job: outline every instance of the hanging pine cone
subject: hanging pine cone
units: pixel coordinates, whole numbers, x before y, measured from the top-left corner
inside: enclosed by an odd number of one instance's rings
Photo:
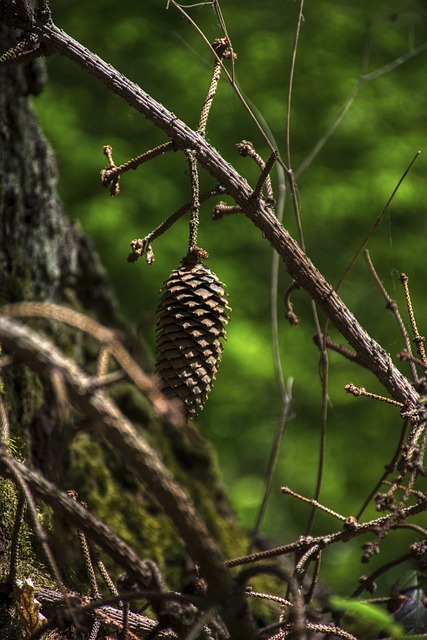
[[[209,270],[195,255],[189,254],[182,262],[180,267],[174,270],[164,284],[158,306],[157,335],[156,343],[157,353],[156,371],[161,380],[163,391],[168,398],[179,398],[184,402],[188,418],[198,415],[203,407],[214,382],[223,350],[221,339],[226,339],[226,325],[229,319],[226,311],[230,309],[227,303],[224,288],[214,273]]]

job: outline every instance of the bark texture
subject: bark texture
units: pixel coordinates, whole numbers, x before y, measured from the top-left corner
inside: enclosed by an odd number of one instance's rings
[[[37,59],[27,63],[2,67],[0,71],[0,283],[0,304],[25,300],[52,301],[88,310],[108,324],[121,325],[115,303],[103,269],[90,243],[67,217],[56,191],[57,169],[54,155],[40,129],[28,101],[29,96],[36,95],[42,90],[47,78],[43,60]],[[44,391],[48,402],[44,402],[31,381],[26,389],[26,378],[21,372],[9,378],[6,373],[7,387],[15,389],[9,400],[10,416],[16,430],[26,437],[31,426],[34,458],[44,461],[45,472],[59,451],[50,454],[53,424],[57,418],[52,411],[49,390]],[[0,50],[10,47],[17,34],[1,26],[0,37]],[[82,345],[75,341],[70,347],[76,356]],[[51,326],[50,331],[56,338],[60,338],[58,327]]]

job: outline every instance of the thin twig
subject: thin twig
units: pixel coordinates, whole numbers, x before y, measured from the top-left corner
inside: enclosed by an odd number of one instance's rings
[[[235,54],[230,50],[229,46],[230,44],[227,38],[216,39],[212,44],[212,48],[216,54],[213,71],[210,84],[200,113],[197,131],[201,136],[206,136],[206,131],[208,119],[213,102],[220,80],[222,68],[222,59],[234,58]]]
[[[227,566],[232,567],[248,564],[262,560],[292,553],[303,554],[307,553],[310,549],[319,548],[323,549],[333,544],[340,542],[345,542],[351,539],[372,531],[374,532],[381,528],[386,527],[392,528],[396,523],[397,518],[400,521],[413,516],[424,511],[427,505],[427,495],[416,504],[409,507],[403,508],[399,514],[394,513],[373,519],[365,523],[360,523],[354,522],[348,526],[344,526],[342,531],[321,536],[302,536],[299,540],[282,546],[236,558],[231,559],[226,561]]]
[[[297,51],[300,37],[301,28],[303,20],[303,16],[304,0],[300,0],[299,4],[297,21],[291,57],[290,72],[289,76],[287,100],[286,121],[285,134],[286,138],[285,142],[286,148],[287,165],[290,169],[292,165],[291,160],[291,146],[290,142],[291,126],[291,113],[292,101],[293,85],[295,68]]]
[[[393,61],[370,73],[361,75],[357,81],[354,87],[333,121],[326,131],[306,157],[296,171],[296,177],[299,178],[304,171],[309,167],[331,137],[352,105],[364,85],[392,71],[398,67],[404,64],[427,49],[427,42],[426,42],[408,52],[404,55],[397,58]]]
[[[88,639],[89,640],[95,640],[98,638],[98,634],[102,624],[101,620],[97,619],[96,618],[93,622],[92,628],[89,634]]]
[[[85,563],[86,571],[89,579],[89,583],[91,588],[91,596],[94,598],[99,598],[100,594],[95,572],[87,539],[85,534],[82,529],[78,528],[77,533],[82,550]],[[78,497],[76,491],[68,491],[68,494],[73,500],[77,501]],[[81,502],[82,507],[87,509],[87,503]]]
[[[14,45],[0,55],[0,65],[17,64],[27,62],[35,58],[43,56],[46,52],[45,48],[41,47],[38,39],[26,36],[21,37],[23,38],[18,39]]]
[[[250,598],[254,598],[263,599],[278,603],[286,607],[292,608],[293,604],[292,602],[281,597],[270,594],[259,592],[254,591],[248,587],[245,592],[246,596]]]
[[[220,614],[232,636],[239,637],[256,638],[253,623],[242,592],[237,590],[233,577],[225,565],[225,560],[218,546],[211,536],[205,524],[201,519],[187,493],[173,478],[156,452],[120,411],[115,403],[101,390],[92,391],[90,384],[90,378],[71,360],[64,355],[50,342],[32,330],[15,321],[0,316],[0,339],[5,349],[13,351],[17,359],[33,369],[43,378],[49,376],[52,366],[61,369],[70,392],[70,399],[83,414],[89,418],[87,425],[80,424],[91,431],[96,428],[126,461],[169,516],[182,538],[193,561],[199,565],[201,574],[207,582],[209,594],[220,609]],[[130,358],[125,349],[117,343],[113,344],[113,354],[119,361],[124,354]],[[234,604],[230,607],[230,598]]]
[[[415,317],[413,310],[409,289],[408,284],[408,278],[403,272],[400,276],[400,280],[403,286],[410,321],[414,336],[413,340],[417,348],[418,353],[421,359],[424,364],[425,369],[427,370],[427,358],[424,345],[425,341],[425,337],[419,334]]]
[[[295,623],[286,623],[280,622],[268,626],[261,630],[260,633],[262,637],[267,636],[268,633],[269,640],[280,640],[292,637],[302,637],[300,636],[296,636],[297,631]],[[335,625],[331,624],[312,623],[307,621],[306,623],[306,630],[312,632],[316,635],[320,633],[325,637],[325,633],[329,637],[337,636],[346,640],[359,640],[354,635]],[[282,633],[275,636],[269,634],[276,629],[282,629]]]
[[[274,207],[275,201],[271,180],[271,170],[274,164],[278,159],[278,153],[273,151],[267,163],[265,163],[261,156],[256,151],[252,142],[247,140],[243,140],[236,145],[239,154],[243,157],[249,157],[255,161],[261,169],[261,173],[251,197],[257,199],[260,195],[262,189],[265,189],[265,200],[269,207]],[[273,138],[271,132],[269,132],[271,137]]]
[[[374,584],[375,580],[381,575],[392,568],[398,565],[413,559],[414,556],[413,553],[407,553],[389,561],[371,573],[369,577],[365,577],[357,589],[352,593],[351,597],[354,598],[358,597],[363,591],[368,590],[370,586]]]
[[[427,529],[413,523],[401,523],[400,525],[396,525],[395,529],[408,529],[412,530],[416,532],[422,536],[424,540],[427,539]]]
[[[345,269],[336,286],[336,291],[339,292],[343,283],[346,278],[361,254],[373,236],[382,221],[385,214],[389,208],[395,196],[419,155],[420,155],[421,151],[417,151],[399,179],[397,183],[383,208],[380,212],[363,241],[357,249],[349,263]]]
[[[122,381],[127,378],[127,373],[123,370],[118,369],[118,370],[108,373],[102,376],[96,376],[92,378],[92,384],[94,389],[98,387],[98,388],[102,387],[106,387],[116,383]]]
[[[124,602],[123,605],[123,611],[122,628],[120,636],[120,640],[128,640],[129,634],[129,623],[130,603],[128,602]]]
[[[415,364],[412,358],[411,345],[410,339],[397,305],[396,301],[391,298],[380,279],[374,266],[367,247],[364,251],[364,255],[369,268],[373,277],[383,296],[386,301],[388,309],[390,309],[397,323],[405,343],[406,351],[409,355],[408,359],[410,363],[412,377],[415,382],[418,381],[418,376]]]
[[[322,510],[332,516],[340,520],[344,523],[348,521],[348,516],[344,516],[323,505],[316,500],[309,498],[295,492],[287,486],[284,486],[280,488],[281,493],[290,495],[296,498],[301,501],[316,507],[318,509]]]
[[[20,536],[26,505],[25,497],[22,491],[17,490],[17,500],[15,517],[13,530],[11,540],[9,573],[6,582],[11,588],[15,585],[17,573],[17,565],[19,557],[19,548]]]
[[[235,60],[236,58],[228,31],[227,26],[222,13],[219,0],[215,0],[213,2],[216,15],[217,15],[218,21],[223,32],[224,36],[227,40],[229,44],[229,49],[231,53],[230,57],[232,69],[232,79],[235,83]]]
[[[418,475],[425,476],[424,460],[427,443],[427,424],[424,418],[419,424],[414,426],[410,434],[407,445],[407,449],[402,451],[402,458],[398,465],[398,469],[403,473],[410,472],[400,500],[397,507],[398,509],[407,502],[412,490]]]
[[[401,453],[403,444],[405,440],[408,428],[408,420],[405,420],[401,432],[398,444],[391,462],[387,466],[386,464],[385,470],[380,479],[376,484],[372,491],[369,494],[356,516],[357,519],[359,520],[366,509],[384,482],[388,475],[394,471],[396,467],[397,462]]]
[[[359,358],[355,352],[344,345],[340,343],[337,343],[332,340],[329,335],[322,335],[319,342],[319,336],[315,335],[314,334],[313,339],[314,343],[318,346],[324,345],[328,349],[333,351],[339,354],[344,357],[351,362],[366,367],[366,364]]]
[[[396,406],[402,408],[406,405],[393,399],[385,397],[381,395],[375,393],[369,392],[362,386],[357,387],[352,383],[348,383],[344,388],[346,392],[356,397],[362,396],[368,398],[373,399]]]
[[[193,201],[189,201],[164,221],[143,239],[136,239],[131,241],[132,252],[128,257],[128,261],[133,262],[143,255],[148,253],[151,249],[151,257],[149,261],[151,265],[154,261],[154,255],[151,248],[151,243],[161,235],[166,232],[169,228],[189,211],[190,211],[193,205]],[[216,185],[216,186],[200,195],[199,196],[199,204],[203,203],[210,198],[224,193],[225,189],[220,185]]]
[[[229,73],[221,60],[221,67],[238,98],[253,121],[257,129],[272,152],[276,152],[277,150],[272,144],[248,103],[234,79],[234,66],[233,69],[233,78]],[[170,2],[185,18],[193,27],[214,54],[217,59],[219,59],[211,44],[208,39],[200,28],[184,9],[174,0],[170,0]],[[279,156],[278,161],[286,168]]]
[[[305,595],[305,602],[309,605],[314,597],[319,578],[321,566],[322,556],[322,550],[320,550],[315,560],[314,568],[309,589]]]
[[[406,349],[403,349],[402,351],[397,354],[397,356],[401,362],[405,362],[407,361],[415,365],[418,365],[424,367],[424,364],[420,358],[418,358],[411,353]],[[413,381],[417,383],[421,381],[420,380],[417,376]]]
[[[258,199],[260,196],[262,190],[265,186],[267,195],[267,202],[269,206],[274,206],[274,199],[271,186],[271,181],[270,174],[274,164],[278,158],[278,152],[276,151],[271,154],[264,167],[258,179],[251,198]]]
[[[104,152],[109,160],[109,164],[108,168],[101,171],[101,181],[103,186],[106,186],[114,184],[122,174],[130,170],[134,170],[139,166],[144,163],[151,160],[156,157],[169,151],[175,151],[177,148],[174,141],[169,141],[158,146],[137,156],[118,167],[112,160],[112,156],[108,154],[113,150],[109,145],[104,146]],[[116,195],[114,192],[112,195]]]
[[[118,591],[104,563],[101,559],[97,548],[95,544],[90,540],[88,542],[90,549],[91,555],[94,559],[94,560],[103,579],[105,584],[112,595],[116,596],[118,595]]]
[[[277,463],[280,451],[280,447],[286,426],[289,420],[292,410],[292,384],[293,380],[289,379],[286,391],[286,402],[282,402],[282,412],[277,427],[272,444],[268,463],[264,481],[264,490],[262,499],[258,511],[255,523],[251,535],[250,544],[248,548],[248,553],[251,551],[257,538],[264,518],[271,492],[274,473]]]

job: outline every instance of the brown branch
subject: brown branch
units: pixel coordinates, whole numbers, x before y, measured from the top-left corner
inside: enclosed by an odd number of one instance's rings
[[[201,574],[206,580],[208,586],[207,595],[216,603],[233,639],[250,640],[255,637],[253,625],[242,590],[238,588],[225,564],[221,551],[210,535],[189,497],[182,487],[178,485],[157,454],[136,430],[111,399],[101,389],[92,389],[91,378],[81,371],[75,363],[64,355],[49,341],[32,330],[8,318],[0,317],[0,340],[5,350],[13,352],[16,359],[28,366],[43,378],[49,378],[53,367],[62,373],[71,401],[88,419],[82,422],[82,428],[97,429],[122,456],[163,508],[180,534],[192,559],[199,565]]]
[[[87,315],[69,308],[51,303],[27,302],[6,305],[0,308],[0,313],[12,317],[39,317],[62,322],[88,334],[105,345],[108,350],[108,355],[114,357],[132,381],[142,392],[146,394],[156,412],[178,427],[183,426],[184,422],[184,415],[180,406],[164,396],[159,389],[156,379],[146,373],[118,340],[119,332],[102,325]],[[92,378],[92,386],[99,386],[100,380]]]
[[[79,611],[84,612],[93,613],[97,615],[105,615],[106,621],[120,629],[123,616],[123,610],[107,604],[110,602],[114,604],[118,601],[116,596],[111,598],[104,598],[98,602],[89,598],[89,605],[79,606]],[[130,612],[128,616],[129,628],[133,633],[143,634],[144,637],[157,626],[157,621],[138,613]],[[41,602],[43,606],[51,609],[55,607],[63,604],[63,596],[60,592],[38,586],[37,585],[36,590],[37,599]],[[159,630],[155,637],[172,639],[177,638],[175,633],[170,630]],[[43,631],[40,637],[45,637],[43,633],[50,628],[52,628],[52,625],[44,625]],[[123,600],[126,600],[125,595],[121,594]],[[135,598],[134,593],[131,598]]]
[[[165,232],[186,213],[191,210],[192,202],[190,201],[185,204],[170,216],[144,238],[142,239],[135,239],[130,242],[132,250],[128,257],[128,262],[134,262],[140,257],[145,254],[149,265],[154,262],[154,254],[150,244]],[[223,194],[225,190],[222,185],[217,185],[209,190],[199,195],[199,203],[200,205],[210,198],[217,195]]]
[[[409,507],[402,508],[399,514],[394,512],[388,515],[373,519],[365,523],[358,523],[356,519],[351,516],[347,518],[342,530],[334,533],[314,537],[310,536],[302,536],[297,540],[286,545],[227,560],[226,563],[228,567],[234,567],[288,554],[308,555],[314,550],[317,552],[333,544],[346,541],[371,532],[376,532],[381,528],[389,530],[395,528],[398,520],[402,521],[407,518],[416,515],[425,511],[427,506],[427,497],[425,496],[415,504]]]
[[[306,290],[310,296],[355,350],[362,361],[376,376],[395,399],[402,402],[416,403],[418,395],[406,377],[397,369],[384,349],[369,336],[330,285],[318,271],[296,242],[279,222],[271,210],[261,201],[255,201],[251,198],[253,191],[245,179],[200,135],[196,133],[138,86],[51,23],[45,24],[36,17],[26,28],[37,35],[48,48],[69,58],[103,83],[113,92],[121,97],[133,108],[143,115],[175,142],[179,148],[190,148],[194,150],[198,162],[223,185],[245,214],[259,229],[285,262],[288,271],[297,284]],[[19,20],[10,8],[4,11],[4,22],[14,27]]]
[[[135,157],[119,166],[116,166],[112,158],[112,149],[110,145],[104,145],[104,153],[107,157],[109,164],[107,168],[101,171],[101,182],[103,186],[107,186],[111,185],[111,195],[117,195],[118,191],[119,178],[124,173],[130,170],[134,170],[142,164],[151,160],[157,156],[172,150],[176,150],[173,141],[162,144]]]
[[[393,300],[385,288],[378,274],[377,273],[368,249],[364,249],[364,256],[370,271],[382,295],[386,301],[387,307],[392,313],[401,333],[405,343],[406,352],[409,356],[405,359],[398,354],[399,361],[409,360],[410,364],[412,378],[416,383],[419,379],[415,364],[425,365],[421,361],[417,362],[414,358],[412,354],[411,344],[409,336],[398,307],[397,302]]]
[[[106,525],[101,521],[93,516],[90,512],[64,492],[58,490],[56,486],[46,480],[39,474],[31,470],[24,464],[12,459],[3,446],[0,450],[0,468],[2,475],[12,478],[12,472],[8,463],[11,459],[14,467],[19,473],[35,496],[41,499],[52,508],[55,513],[82,530],[89,536],[116,562],[137,579],[146,572],[144,565],[135,551]]]

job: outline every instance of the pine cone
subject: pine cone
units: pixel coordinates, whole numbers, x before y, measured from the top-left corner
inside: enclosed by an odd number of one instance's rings
[[[223,348],[221,340],[226,338],[225,327],[229,319],[226,311],[230,309],[226,300],[224,287],[215,275],[201,262],[190,255],[183,259],[180,267],[174,270],[164,284],[158,306],[157,335],[156,343],[157,353],[156,371],[161,380],[163,393],[170,398],[180,398],[184,403],[188,418],[194,417],[202,410],[215,379]]]

